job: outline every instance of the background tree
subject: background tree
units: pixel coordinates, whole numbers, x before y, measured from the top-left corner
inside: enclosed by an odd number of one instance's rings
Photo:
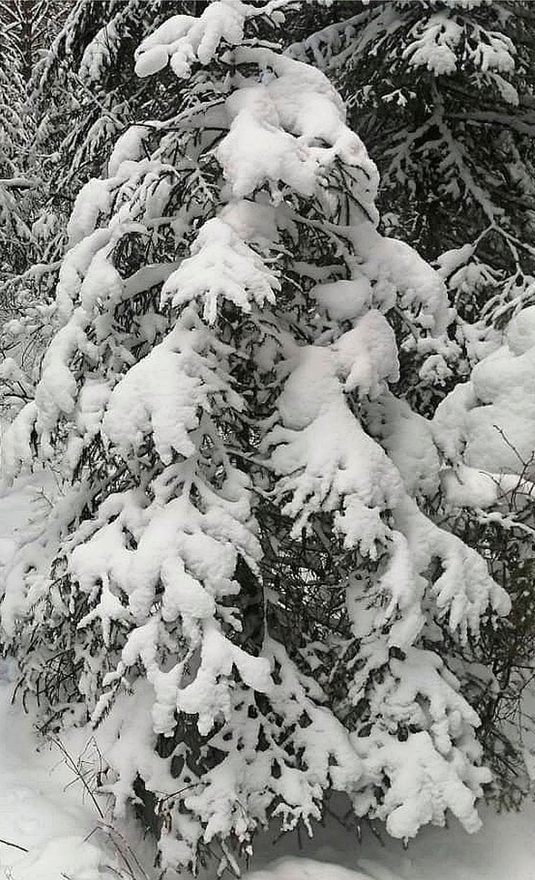
[[[0,348],[3,358],[0,373],[10,392],[4,399],[3,414],[16,408],[27,399],[32,387],[31,373],[32,367],[41,350],[48,322],[47,296],[54,273],[48,263],[59,257],[57,219],[50,206],[51,188],[51,163],[47,153],[38,147],[39,109],[33,82],[42,56],[61,24],[67,4],[58,0],[16,0],[0,4],[0,94],[2,125],[0,136],[0,235],[2,243],[0,262]]]
[[[20,2],[3,9],[13,66],[11,70],[20,72],[25,56],[32,59],[32,72],[25,89],[21,81],[16,88],[19,102],[24,98],[25,106],[15,130],[26,139],[25,150],[16,149],[34,183],[21,206],[26,222],[26,242],[17,246],[24,259],[6,261],[6,271],[0,278],[0,299],[5,305],[5,320],[0,333],[0,346],[5,362],[1,375],[10,393],[4,395],[3,410],[13,414],[31,392],[50,329],[50,312],[60,261],[68,242],[67,225],[77,191],[93,174],[103,173],[115,139],[130,126],[144,101],[152,103],[150,113],[159,113],[158,96],[133,74],[134,50],[150,22],[157,25],[169,4],[139,0],[108,0],[104,2]],[[34,35],[30,46],[22,37],[27,31]],[[46,43],[47,52],[37,51]]]
[[[3,275],[7,272],[14,272],[25,260],[24,252],[30,233],[24,217],[23,194],[28,185],[24,173],[24,161],[27,150],[29,132],[24,122],[24,88],[20,66],[8,31],[2,31],[0,35],[0,111],[2,115],[2,125],[0,131],[0,234],[1,238],[0,271]]]
[[[50,46],[65,17],[68,8],[73,5],[64,0],[4,0],[0,5],[0,23],[3,29],[5,39],[9,40],[12,57],[16,64],[24,81],[28,84],[42,55]]]
[[[443,263],[443,273],[456,293],[455,305],[462,316],[472,320],[483,312],[496,318],[519,302],[528,302],[532,291],[533,255],[525,232],[533,226],[533,40],[534,20],[531,4],[522,2],[395,2],[345,3],[336,5],[340,20],[309,36],[294,52],[305,52],[338,81],[382,174],[381,197],[385,206],[384,222],[404,239],[418,246],[427,259],[436,260],[446,252],[455,251]]]

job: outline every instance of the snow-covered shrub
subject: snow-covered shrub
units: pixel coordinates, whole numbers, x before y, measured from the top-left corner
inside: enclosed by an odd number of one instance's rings
[[[411,247],[377,232],[377,172],[358,136],[347,127],[343,102],[321,70],[281,54],[274,46],[283,2],[255,5],[223,0],[208,5],[199,17],[176,14],[145,38],[137,51],[137,75],[157,78],[168,67],[177,81],[164,117],[139,120],[120,137],[108,162],[108,178],[90,180],[76,197],[50,322],[53,330],[34,395],[3,436],[2,474],[43,466],[54,470],[59,485],[48,515],[24,535],[6,582],[1,611],[4,644],[20,658],[23,690],[35,694],[44,730],[89,723],[97,727],[108,769],[103,788],[114,795],[117,814],[138,801],[158,833],[162,868],[192,865],[209,849],[233,864],[231,844],[247,850],[256,830],[275,820],[286,830],[321,817],[326,795],[344,791],[357,815],[382,818],[390,834],[408,840],[426,823],[443,824],[449,810],[472,832],[480,826],[474,802],[490,778],[475,735],[479,720],[448,667],[443,628],[456,645],[477,638],[481,617],[508,612],[508,600],[475,550],[428,518],[429,501],[439,490],[440,461],[430,424],[395,393],[401,370],[394,329],[401,320],[428,344],[432,371],[452,317],[442,279]]]

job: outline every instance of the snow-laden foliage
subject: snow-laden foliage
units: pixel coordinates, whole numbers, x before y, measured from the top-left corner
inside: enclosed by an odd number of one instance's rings
[[[12,478],[28,468],[52,470],[58,483],[46,517],[38,517],[24,536],[6,580],[1,616],[4,642],[19,656],[23,689],[37,698],[43,730],[90,722],[97,730],[107,768],[100,785],[114,796],[117,814],[136,801],[158,834],[162,869],[193,864],[209,848],[232,866],[231,844],[247,850],[256,830],[275,820],[285,829],[320,818],[327,793],[345,792],[357,816],[379,817],[393,836],[408,840],[426,823],[443,824],[450,810],[470,832],[480,827],[475,804],[489,778],[475,734],[480,720],[448,666],[446,644],[465,645],[477,638],[481,618],[508,612],[508,596],[490,577],[483,556],[429,518],[430,500],[439,490],[440,459],[430,423],[398,396],[400,365],[396,335],[406,325],[419,340],[419,368],[427,375],[438,374],[452,316],[442,278],[408,245],[378,233],[375,201],[379,176],[359,137],[347,125],[343,102],[322,71],[278,52],[274,43],[284,1],[272,0],[263,6],[215,0],[198,17],[177,13],[149,34],[135,53],[138,77],[174,77],[165,114],[136,122],[119,138],[108,162],[108,177],[92,178],[77,195],[67,229],[68,242],[49,319],[51,334],[34,394],[2,436],[2,474]]]
[[[503,336],[502,344],[474,366],[469,381],[458,384],[439,406],[433,421],[435,437],[446,464],[441,476],[444,502],[454,529],[463,529],[467,541],[484,552],[496,577],[507,588],[512,600],[512,613],[497,629],[486,631],[476,653],[478,667],[472,673],[471,689],[484,719],[483,731],[486,750],[495,772],[495,795],[503,802],[517,806],[531,787],[531,770],[524,743],[535,721],[524,708],[526,688],[530,687],[533,664],[533,632],[535,613],[532,585],[535,550],[533,514],[535,433],[532,386],[535,375],[534,306],[527,306],[509,322]],[[482,671],[481,662],[493,664],[493,681]],[[471,667],[464,657],[464,667],[468,671]]]
[[[53,284],[61,239],[54,203],[58,181],[50,175],[51,158],[39,139],[39,108],[35,93],[33,78],[45,49],[63,19],[66,3],[62,0],[15,0],[0,3],[0,207],[0,352],[3,362],[0,366],[0,380],[5,386],[2,398],[2,416],[17,410],[31,395],[33,383],[32,368],[46,343],[49,312],[47,297]]]
[[[385,226],[420,249],[427,259],[437,260],[460,317],[473,323],[484,316],[485,322],[477,333],[466,332],[462,320],[456,333],[470,366],[480,355],[480,338],[490,336],[484,325],[504,325],[515,310],[533,299],[535,269],[532,244],[533,216],[533,8],[529,2],[443,2],[436,0],[386,3],[340,3],[337,13],[344,17],[313,33],[313,20],[306,39],[291,47],[292,56],[311,59],[336,81],[349,104],[351,118],[355,120],[381,172]],[[468,371],[463,361],[444,379],[450,387],[460,370]]]
[[[41,55],[52,41],[69,5],[66,0],[4,0],[0,4],[0,25],[9,43],[11,59],[21,73],[22,78],[26,83],[30,80]]]
[[[169,4],[144,0],[68,3],[63,0],[17,0],[16,4],[0,5],[0,23],[5,20],[13,66],[8,69],[11,80],[18,70],[17,99],[25,102],[24,110],[18,113],[15,132],[19,135],[14,153],[26,174],[19,173],[16,190],[9,189],[11,216],[23,217],[26,225],[15,235],[10,232],[11,241],[17,243],[16,260],[10,256],[0,282],[0,300],[9,319],[0,329],[0,350],[8,361],[1,377],[10,392],[3,399],[3,414],[16,412],[35,384],[35,369],[41,358],[50,333],[50,309],[60,261],[68,242],[67,222],[78,190],[92,175],[103,172],[115,139],[130,128],[130,121],[142,113],[150,90],[151,112],[161,116],[157,95],[133,74],[133,50],[150,23],[154,26]],[[28,69],[32,66],[30,81],[24,87],[22,69]],[[169,82],[159,86],[162,95],[168,91]],[[48,52],[38,49],[46,41]],[[24,149],[19,148],[23,137]]]
[[[105,164],[116,139],[129,129],[135,120],[154,114],[160,119],[169,112],[167,105],[158,100],[164,97],[167,88],[173,89],[173,82],[159,83],[143,81],[134,75],[134,49],[148,29],[155,26],[169,15],[169,4],[162,0],[111,0],[105,3],[95,0],[80,0],[69,5],[69,14],[34,75],[35,95],[40,111],[36,145],[54,168],[57,180],[58,206],[64,210],[73,207],[68,202],[75,196],[81,184],[105,170]],[[187,9],[188,2],[174,4],[179,9]]]
[[[24,87],[20,68],[14,50],[8,29],[0,28],[0,112],[2,121],[0,132],[0,283],[8,272],[13,273],[18,266],[25,263],[25,249],[28,245],[31,234],[25,219],[24,207],[21,203],[29,183],[24,172],[24,161],[29,132],[23,122],[24,116]],[[0,315],[10,306],[5,297],[0,295]]]
[[[503,344],[474,367],[469,382],[459,384],[438,408],[435,418],[437,438],[449,459],[455,462],[461,455],[465,464],[495,474],[517,475],[523,470],[522,463],[526,463],[525,478],[535,476],[530,460],[535,449],[535,396],[532,386],[532,379],[535,374],[535,307],[531,306],[521,311],[509,324],[505,332]],[[480,506],[485,507],[495,499],[500,487],[495,486],[491,498],[480,498]],[[475,503],[473,496],[468,503]]]
[[[535,446],[531,428],[529,328],[534,289],[533,212],[533,7],[529,2],[414,2],[340,4],[316,28],[313,13],[303,31],[307,36],[289,47],[292,57],[312,60],[337,83],[382,175],[380,194],[384,228],[411,243],[436,264],[457,312],[442,348],[440,368],[429,376],[418,359],[427,344],[406,323],[396,327],[402,367],[399,389],[419,412],[430,416],[450,391],[437,413],[434,430],[444,464],[441,476],[442,499],[434,508],[452,530],[485,555],[493,573],[511,595],[514,611],[508,620],[486,630],[482,641],[461,653],[454,664],[465,691],[483,715],[482,739],[497,777],[498,796],[516,801],[530,788],[523,765],[522,742],[527,717],[522,712],[521,692],[533,665],[533,626],[535,607],[528,583],[534,558],[531,471]]]

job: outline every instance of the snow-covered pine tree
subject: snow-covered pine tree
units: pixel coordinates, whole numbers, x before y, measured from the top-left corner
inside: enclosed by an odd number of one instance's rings
[[[198,17],[176,14],[140,43],[136,74],[157,79],[168,66],[177,83],[161,116],[134,124],[119,139],[109,160],[107,178],[89,180],[76,199],[55,301],[55,332],[45,355],[34,399],[23,408],[2,439],[3,474],[48,467],[59,483],[52,505],[25,536],[8,575],[2,606],[3,644],[19,658],[22,690],[36,698],[44,731],[73,724],[93,724],[108,769],[101,787],[114,796],[117,813],[136,800],[153,819],[163,869],[193,864],[221,847],[225,864],[234,865],[233,846],[247,850],[256,831],[274,820],[287,829],[319,819],[328,794],[345,792],[356,815],[383,818],[389,834],[408,840],[425,823],[443,824],[449,810],[471,831],[480,825],[474,804],[488,778],[476,736],[478,719],[445,662],[443,625],[453,642],[476,638],[482,616],[508,611],[508,596],[491,580],[482,556],[426,517],[427,500],[438,491],[440,463],[428,423],[392,392],[400,376],[393,322],[402,317],[435,350],[452,317],[441,278],[408,245],[379,235],[374,200],[379,177],[360,140],[346,125],[343,102],[321,71],[277,52],[275,43],[286,3],[248,4],[222,1],[209,4]]]
[[[69,0],[1,0],[0,5],[0,24],[11,45],[12,55],[23,79],[27,83],[31,78],[42,52],[48,49],[66,13]]]
[[[2,122],[0,129],[0,382],[2,386],[1,415],[18,410],[32,395],[32,366],[38,358],[47,336],[49,311],[47,297],[54,280],[54,259],[58,260],[58,249],[53,247],[57,234],[54,218],[49,206],[50,179],[47,175],[49,160],[37,146],[38,112],[30,79],[38,58],[38,48],[44,45],[52,29],[51,16],[61,16],[62,3],[57,0],[16,0],[12,3],[0,2],[0,111]]]
[[[15,71],[20,70],[23,59],[31,57],[32,71],[27,87],[26,107],[16,130],[26,133],[25,166],[37,184],[22,204],[28,227],[24,245],[18,249],[26,258],[25,262],[9,260],[9,271],[0,284],[0,299],[9,304],[8,317],[15,318],[0,328],[0,350],[5,358],[0,377],[5,384],[3,409],[15,410],[34,383],[34,367],[42,355],[50,325],[50,302],[57,279],[57,270],[67,242],[67,223],[77,191],[92,175],[103,173],[114,141],[137,117],[149,91],[146,83],[133,75],[133,53],[149,21],[156,25],[164,16],[162,8],[168,4],[143,0],[65,3],[61,0],[19,0],[3,8],[0,3],[0,19],[4,20]],[[151,114],[147,107],[142,115],[159,115],[157,96],[152,88],[150,92]],[[21,80],[19,96],[25,91]],[[49,51],[37,52],[41,45]]]
[[[25,221],[24,196],[28,183],[24,173],[24,161],[27,151],[28,128],[23,124],[25,91],[20,67],[9,33],[0,28],[0,111],[2,122],[0,129],[0,281],[9,273],[13,273],[27,261],[25,251],[30,235],[30,231]],[[4,310],[7,304],[0,297],[0,312]]]

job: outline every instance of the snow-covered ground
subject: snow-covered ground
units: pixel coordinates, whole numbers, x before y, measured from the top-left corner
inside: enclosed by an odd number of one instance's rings
[[[6,663],[0,670],[0,878],[19,880],[107,880],[130,877],[139,880],[156,880],[147,862],[147,844],[121,825],[113,839],[108,836],[95,806],[56,746],[39,744],[30,720],[19,707],[11,705],[12,671]],[[368,830],[361,843],[332,818],[325,827],[318,827],[313,839],[288,835],[274,843],[267,836],[260,840],[246,880],[422,880],[535,880],[535,804],[527,804],[522,813],[497,815],[489,809],[483,809],[484,829],[469,837],[456,822],[450,829],[425,829],[406,852],[399,843],[385,837],[383,846]],[[16,526],[24,526],[33,489],[23,486],[15,496],[0,498],[0,570],[12,551]],[[203,880],[215,880],[215,869],[205,874]],[[143,867],[135,865],[134,851],[143,861]]]
[[[362,880],[370,877],[374,880],[535,880],[535,805],[529,804],[519,813],[498,815],[489,809],[482,810],[484,821],[483,829],[474,835],[467,835],[456,822],[450,829],[424,829],[406,852],[397,841],[384,837],[384,847],[369,834],[364,836],[361,844],[333,822],[318,830],[313,840],[301,841],[302,849],[299,853],[298,840],[288,839],[280,843],[288,855],[271,872],[263,869],[263,865],[273,865],[274,854],[265,846],[259,847],[258,859],[260,867],[247,876],[247,880]],[[325,862],[324,866],[318,866],[318,861]],[[332,864],[342,866],[337,870]]]
[[[10,705],[11,685],[4,680],[0,687],[0,876],[15,880],[57,880],[66,875],[76,880],[93,880],[101,857],[99,850],[85,839],[95,827],[95,817],[79,797],[68,795],[63,789],[67,783],[61,768],[53,769],[61,760],[61,755],[48,748],[39,754],[36,749],[36,740],[29,721],[16,709]]]

